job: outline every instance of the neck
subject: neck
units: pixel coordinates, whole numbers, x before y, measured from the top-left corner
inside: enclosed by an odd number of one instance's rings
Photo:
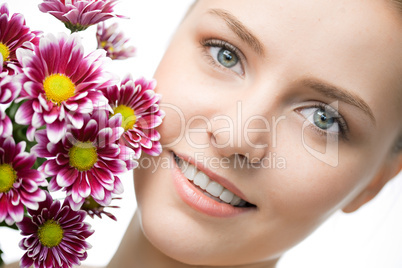
[[[170,258],[162,253],[149,242],[142,231],[138,212],[136,212],[116,253],[106,268],[135,267],[144,267],[167,268],[200,268],[204,266],[194,266],[182,263]],[[231,266],[233,268],[275,268],[277,261],[266,263],[260,263],[248,265],[236,266],[237,267]],[[210,265],[208,268],[212,268]],[[222,268],[224,267],[220,266],[218,267]]]

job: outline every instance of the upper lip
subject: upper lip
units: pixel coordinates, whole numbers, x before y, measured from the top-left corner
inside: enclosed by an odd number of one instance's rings
[[[197,162],[192,158],[184,154],[174,152],[174,154],[183,160],[193,165],[199,170],[206,174],[210,179],[218,183],[245,201],[251,204],[242,192],[231,182],[225,178],[217,174],[216,174],[204,166],[204,164]]]

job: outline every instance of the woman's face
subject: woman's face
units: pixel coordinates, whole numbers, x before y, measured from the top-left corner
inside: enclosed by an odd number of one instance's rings
[[[163,152],[159,157],[143,157],[139,166],[154,166],[136,170],[135,187],[143,231],[151,243],[169,257],[188,264],[207,265],[237,265],[264,261],[273,263],[285,251],[302,240],[335,211],[349,205],[377,176],[394,156],[390,152],[401,130],[400,114],[402,59],[402,21],[397,11],[387,1],[345,0],[337,1],[257,0],[249,1],[217,0],[203,0],[198,2],[179,27],[155,75],[158,82],[157,92],[163,95],[163,108],[167,115],[159,130],[162,136]],[[210,194],[220,195],[225,202],[204,194],[203,186]],[[195,175],[193,166],[204,172]],[[244,201],[236,202],[236,195],[241,197]]]

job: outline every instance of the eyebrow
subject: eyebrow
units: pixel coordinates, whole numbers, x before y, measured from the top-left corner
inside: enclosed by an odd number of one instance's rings
[[[324,82],[314,79],[306,79],[302,81],[302,84],[313,89],[314,90],[324,95],[337,100],[350,104],[358,108],[363,111],[366,115],[367,114],[375,125],[376,121],[372,111],[367,103],[363,99],[356,95],[351,93],[346,90]]]
[[[303,80],[303,84],[324,95],[337,100],[353,105],[361,110],[372,120],[373,124],[377,123],[372,111],[367,103],[363,99],[356,95],[351,93],[346,90],[324,82],[312,78]],[[262,56],[264,55],[263,45],[251,32],[246,26],[233,15],[225,10],[219,9],[210,9],[207,13],[217,16],[225,21],[227,25],[239,38],[245,42],[258,54]]]
[[[264,53],[263,46],[261,42],[252,34],[250,30],[239,21],[235,16],[228,12],[224,10],[220,9],[210,9],[208,13],[214,15],[215,15],[224,20],[229,28],[242,40],[248,44],[256,53],[262,56]]]

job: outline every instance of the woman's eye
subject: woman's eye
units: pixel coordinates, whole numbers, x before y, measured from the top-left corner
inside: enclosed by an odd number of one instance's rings
[[[216,46],[212,46],[210,48],[209,47],[210,53],[214,60],[224,67],[230,69],[235,72],[241,75],[243,75],[244,72],[239,59],[237,55],[232,51],[226,48]]]
[[[339,123],[339,117],[335,112],[329,111],[327,109],[320,107],[311,107],[307,108],[304,108],[300,110],[300,112],[308,121],[321,130],[326,132],[337,133],[341,132],[342,130]]]
[[[205,49],[205,53],[210,59],[212,64],[222,68],[228,69],[240,75],[244,75],[243,61],[245,61],[244,57],[240,50],[231,44],[225,41],[216,39],[211,39],[207,40],[202,40],[201,44]]]
[[[225,67],[227,68],[231,68],[235,66],[239,61],[237,57],[234,53],[227,49],[218,47],[212,47],[210,48],[211,54],[215,56],[217,61]]]

